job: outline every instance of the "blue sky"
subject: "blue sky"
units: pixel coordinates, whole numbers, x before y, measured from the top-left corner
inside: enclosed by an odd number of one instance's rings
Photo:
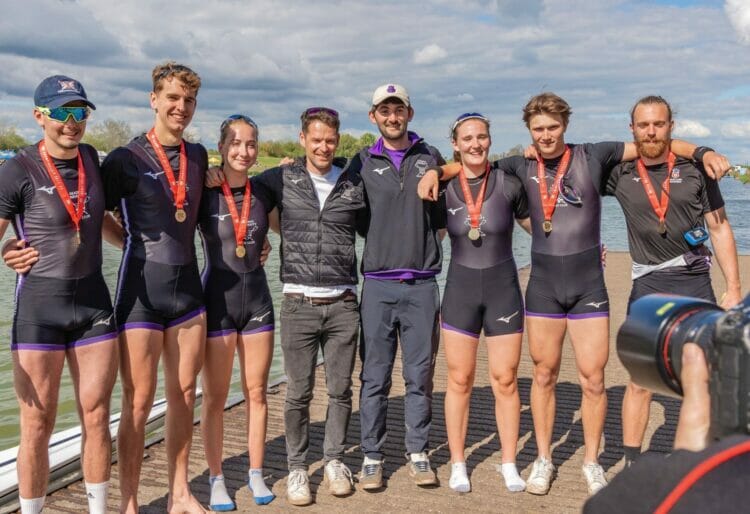
[[[520,119],[521,108],[531,95],[552,89],[569,101],[574,111],[567,139],[572,142],[629,139],[628,110],[638,97],[655,93],[666,97],[675,107],[679,137],[718,148],[736,162],[750,162],[750,4],[745,0],[666,0],[648,1],[602,0],[459,0],[359,2],[286,0],[282,3],[265,0],[167,0],[104,2],[93,0],[26,0],[5,9],[0,28],[0,120],[17,126],[29,140],[40,137],[31,115],[33,89],[47,75],[62,73],[81,79],[98,108],[91,123],[108,118],[127,120],[135,130],[146,130],[154,117],[147,105],[151,69],[157,63],[170,58],[193,66],[204,80],[192,129],[209,148],[215,146],[220,121],[229,113],[244,112],[259,122],[263,138],[296,138],[299,112],[312,105],[329,105],[341,112],[343,130],[355,134],[374,130],[366,115],[373,89],[384,82],[400,82],[409,89],[416,113],[411,128],[448,154],[448,127],[460,112],[482,111],[493,120],[493,150],[502,151],[530,140]]]

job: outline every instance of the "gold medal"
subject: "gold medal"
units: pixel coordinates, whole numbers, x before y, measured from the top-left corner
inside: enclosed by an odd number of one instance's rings
[[[237,246],[235,252],[236,256],[239,258],[244,258],[246,255],[246,250],[244,246]]]
[[[664,235],[666,232],[666,224],[664,220],[660,220],[658,227],[658,232],[660,235]]]
[[[175,212],[175,217],[176,221],[181,223],[183,222],[187,219],[187,215],[185,210],[181,208],[178,208]]]
[[[552,224],[550,220],[545,220],[543,223],[543,228],[544,232],[548,234],[551,233],[552,229]]]
[[[468,234],[468,238],[473,241],[475,241],[479,239],[481,234],[480,235],[480,230],[477,228],[472,227],[469,231]]]

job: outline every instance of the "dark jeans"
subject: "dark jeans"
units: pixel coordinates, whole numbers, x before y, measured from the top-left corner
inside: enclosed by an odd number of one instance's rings
[[[284,297],[281,308],[281,344],[288,383],[284,409],[288,469],[307,469],[306,459],[309,443],[309,406],[313,396],[318,349],[323,352],[328,398],[324,446],[324,460],[342,459],[344,453],[346,435],[352,408],[352,374],[356,354],[359,323],[358,305],[356,301],[338,301],[329,305],[312,305],[302,299]]]
[[[438,318],[439,294],[435,278],[406,282],[365,279],[361,299],[362,336],[360,351],[362,363],[360,405],[361,433],[361,445],[363,453],[370,458],[383,459],[382,448],[386,438],[386,421],[388,398],[392,382],[391,378],[398,340],[401,345],[403,375],[406,387],[405,404],[405,445],[407,453],[418,453],[427,450],[432,411],[433,373],[439,338]]]

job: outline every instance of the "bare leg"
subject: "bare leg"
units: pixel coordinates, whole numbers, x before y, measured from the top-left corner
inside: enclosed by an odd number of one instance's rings
[[[67,352],[68,360],[76,396],[77,409],[82,426],[82,464],[84,479],[90,483],[100,483],[109,481],[112,449],[109,425],[110,402],[113,388],[117,376],[118,358],[117,338],[107,340],[90,345],[70,348]]]
[[[566,328],[566,319],[558,319],[529,316],[526,318],[527,324],[530,355],[534,363],[534,368],[530,401],[536,440],[538,449],[538,455],[547,459],[551,459],[551,441],[555,417],[556,404],[555,399],[555,389],[561,361],[562,346]]]
[[[465,441],[467,430],[471,391],[473,386],[475,374],[478,339],[455,331],[442,329],[442,334],[448,373],[447,388],[445,396],[445,420],[452,463],[465,463]]]
[[[17,462],[17,469],[19,485],[19,496],[30,499],[45,496],[47,487],[49,471],[48,446],[55,421],[61,375],[65,357],[64,351],[17,350],[12,352],[15,389],[20,411],[20,424],[21,434]]]
[[[522,333],[497,336],[486,337],[488,355],[490,380],[495,399],[495,414],[502,450],[502,463],[515,463],[520,422],[520,398],[517,386],[517,368],[520,360]]]
[[[609,352],[609,317],[597,317],[585,319],[574,319],[568,320],[568,327],[574,351],[582,393],[581,411],[584,434],[585,449],[584,464],[597,463],[599,448],[605,420],[607,407],[607,399],[604,381],[604,370],[608,360]]]
[[[121,498],[120,512],[130,514],[138,514],[138,489],[145,439],[145,425],[153,403],[156,386],[158,365],[163,343],[163,335],[161,331],[137,328],[127,330],[119,334],[120,352],[120,366],[122,390],[122,406],[117,441],[119,474]]]
[[[221,336],[208,338],[206,343],[204,367],[201,375],[203,392],[201,411],[201,430],[206,460],[212,477],[222,473],[223,431],[223,411],[227,398],[230,385],[235,349],[238,337],[236,333],[229,333]]]
[[[203,313],[180,324],[165,330],[163,360],[165,383],[165,392],[168,408],[166,418],[166,441],[169,481],[169,489],[168,512],[173,513],[206,513],[201,505],[191,494],[188,482],[188,465],[192,436],[196,381],[197,375],[203,364],[205,349],[205,315]]]
[[[250,469],[258,469],[263,467],[267,424],[267,411],[266,392],[270,367],[273,355],[274,335],[273,330],[254,334],[242,335],[239,347],[242,383],[244,396],[247,403],[248,444]]]
[[[639,447],[639,449],[642,445],[649,418],[650,412],[651,392],[631,382],[629,382],[626,388],[623,400],[622,411],[623,435],[623,442],[624,446]]]

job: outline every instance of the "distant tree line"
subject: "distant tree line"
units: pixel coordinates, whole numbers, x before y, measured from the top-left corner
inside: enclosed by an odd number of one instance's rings
[[[260,142],[259,149],[259,155],[264,156],[281,158],[282,157],[299,157],[304,155],[304,150],[296,140],[269,140]],[[365,133],[358,138],[346,133],[341,133],[340,139],[336,154],[337,156],[348,157],[353,157],[364,147],[373,145],[378,138],[372,133]]]

